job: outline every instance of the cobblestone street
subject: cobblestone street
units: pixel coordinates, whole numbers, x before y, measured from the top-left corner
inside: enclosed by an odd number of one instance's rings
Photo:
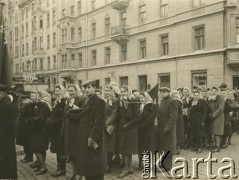
[[[24,164],[19,161],[24,157],[22,152],[22,148],[18,146],[17,149],[18,171],[18,175],[20,180],[28,180],[37,179],[41,180],[54,179],[58,179],[60,180],[67,179],[67,177],[70,177],[71,171],[71,167],[69,163],[67,165],[67,175],[59,178],[53,178],[49,176],[55,170],[56,166],[56,161],[55,154],[53,154],[48,151],[47,154],[47,161],[48,173],[40,176],[35,176],[35,174],[28,164]],[[215,153],[211,156],[218,159],[218,163],[212,163],[212,173],[218,176],[216,179],[222,179],[218,175],[218,169],[223,166],[228,165],[228,163],[222,164],[221,162],[222,158],[228,157],[234,160],[235,164],[235,174],[239,174],[239,158],[238,154],[239,144],[239,134],[234,134],[232,140],[232,144],[227,149],[223,150],[219,153]],[[182,150],[180,155],[174,157],[181,157],[185,158],[188,162],[189,170],[189,174],[192,174],[192,158],[202,158],[207,159],[209,155],[209,152],[206,148],[201,154],[197,154],[190,150]],[[137,170],[138,164],[138,160],[137,156],[134,156],[133,159],[134,173],[122,179],[128,180],[132,180],[143,179],[141,171]],[[204,179],[202,180],[211,179],[207,176],[206,163],[202,164],[199,164],[198,170],[199,174],[199,179]],[[117,176],[120,172],[120,170],[112,169],[112,172],[110,174],[106,174],[105,177],[106,180],[113,180],[118,179]],[[168,179],[158,172],[157,177],[159,179]],[[224,174],[228,174],[229,171],[225,171]],[[177,174],[181,174],[180,170]],[[180,165],[180,163],[176,165]],[[231,179],[233,178],[228,178]]]

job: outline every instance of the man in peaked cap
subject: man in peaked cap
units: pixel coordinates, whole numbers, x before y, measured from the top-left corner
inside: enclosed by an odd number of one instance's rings
[[[225,89],[227,88],[227,85],[224,83],[223,83],[217,88],[222,89],[222,88]]]

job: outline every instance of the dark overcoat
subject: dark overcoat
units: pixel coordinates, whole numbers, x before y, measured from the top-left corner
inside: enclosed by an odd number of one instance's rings
[[[182,147],[183,147],[185,139],[184,136],[185,135],[184,132],[184,126],[183,111],[183,103],[181,99],[173,99],[176,101],[178,108],[177,107],[178,111],[178,119],[176,124],[176,128],[177,142],[177,147],[181,148]]]
[[[149,104],[145,104],[143,111],[141,114],[141,118],[140,118],[138,127],[139,133],[139,142],[141,150],[142,151],[138,153],[142,153],[144,151],[148,151],[155,152],[157,148],[157,142],[156,131],[154,125],[155,120],[157,116],[157,107],[156,105],[152,103],[147,103]]]
[[[0,179],[17,179],[17,168],[16,153],[15,144],[14,133],[15,115],[14,108],[8,95],[2,94],[0,94],[0,146]]]
[[[96,176],[104,174],[106,170],[106,149],[104,141],[104,131],[105,117],[106,119],[105,112],[105,101],[94,94],[86,100],[85,104],[80,115],[80,122],[78,130],[78,139],[77,162],[77,173],[84,176],[88,177],[92,176]],[[90,138],[99,145],[96,149],[88,146],[88,139]]]
[[[224,98],[220,95],[218,95],[215,101],[210,101],[209,104],[211,111],[211,115],[213,120],[212,127],[212,133],[215,135],[223,135],[224,133],[224,114],[223,109],[224,111],[225,102]]]
[[[137,129],[138,123],[141,117],[141,113],[139,109],[139,103],[136,103],[131,100],[128,100],[128,106],[126,109],[125,107],[120,105],[119,108],[119,129],[118,133],[119,139],[118,150],[119,154],[125,155],[136,154],[138,153],[138,127]],[[124,125],[128,126],[126,127],[128,128],[123,128]]]
[[[162,153],[164,150],[165,155],[169,150],[171,156],[176,153],[176,140],[177,142],[176,133],[176,124],[178,117],[178,109],[177,102],[174,100],[169,96],[168,96],[164,98],[163,99],[161,103],[160,103],[157,116],[158,122],[159,131],[158,132],[159,137],[158,140],[158,148],[160,153]]]
[[[207,102],[203,99],[199,99],[196,105],[193,105],[190,109],[191,126],[192,134],[193,137],[205,137],[206,133],[206,127],[205,125],[207,117],[208,111],[208,107]],[[204,123],[204,126],[201,125],[201,123]]]
[[[119,100],[115,98],[113,98],[107,101],[106,99],[106,121],[108,125],[114,127],[114,130],[112,134],[110,134],[106,131],[105,135],[106,147],[109,152],[115,152],[117,147],[116,140],[116,133],[118,116],[118,112]]]
[[[51,145],[50,149],[52,153],[59,153],[64,154],[65,150],[65,140],[64,135],[60,132],[62,132],[61,130],[63,123],[65,106],[66,104],[66,100],[65,98],[61,98],[59,102],[58,101],[53,104],[53,106],[51,116],[48,120],[49,133],[50,137]]]
[[[34,113],[35,113],[33,118],[31,121],[32,127],[31,125],[32,137],[31,148],[34,153],[41,153],[47,150],[48,148],[49,140],[49,136],[48,131],[46,126],[46,122],[47,120],[50,116],[51,112],[47,103],[43,102],[36,102],[38,103],[34,103]]]
[[[75,157],[77,153],[78,135],[78,126],[79,128],[80,119],[79,114],[80,114],[85,101],[85,97],[83,96],[79,97],[81,98],[77,97],[74,100],[74,105],[78,107],[79,109],[76,110],[72,109],[73,108],[69,106],[69,101],[68,99],[65,108],[65,112],[64,119],[63,128],[62,132],[64,133],[65,141],[65,154],[71,157]]]

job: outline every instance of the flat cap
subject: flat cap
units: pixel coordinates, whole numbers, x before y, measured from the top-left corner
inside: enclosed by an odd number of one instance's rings
[[[222,83],[219,87],[220,89],[225,88],[227,88],[227,85],[224,83]]]
[[[220,90],[216,87],[212,87],[212,91],[214,88],[217,92],[218,91]]]
[[[166,87],[162,87],[158,90],[161,91],[166,92],[170,92],[171,91],[170,88]]]
[[[82,85],[84,87],[88,85],[92,85],[95,86],[95,84],[96,80],[89,80],[85,81]]]

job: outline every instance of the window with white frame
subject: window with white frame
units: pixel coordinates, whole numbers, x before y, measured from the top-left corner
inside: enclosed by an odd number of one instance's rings
[[[105,34],[109,34],[110,32],[110,17],[106,17],[105,20]]]
[[[201,27],[196,27],[194,28],[194,32],[195,40],[194,38],[195,42],[195,46],[194,49],[197,50],[203,50],[205,46],[205,37],[204,26],[199,26]]]
[[[144,24],[146,21],[146,5],[145,4],[140,6],[139,7],[139,22],[140,24]]]
[[[160,17],[167,17],[168,15],[168,0],[160,0]]]
[[[96,23],[94,22],[92,22],[91,26],[92,24],[92,38],[95,38],[96,36]]]
[[[91,52],[92,58],[91,66],[96,66],[97,60],[97,51],[96,50],[92,50]]]
[[[160,36],[161,40],[161,55],[168,55],[169,51],[169,46],[168,35],[162,35],[164,36]]]
[[[197,71],[193,71],[191,72],[192,76],[192,87],[195,86],[203,88],[205,88],[206,90],[207,86],[207,71],[205,70],[201,70]]]
[[[111,48],[109,47],[105,47],[105,64],[110,64],[111,52]]]
[[[139,46],[140,50],[139,48],[140,52],[140,59],[142,59],[146,58],[146,52],[147,54],[146,49],[146,39],[141,39],[143,40],[139,40]]]
[[[71,27],[71,42],[75,42],[75,28],[73,27]]]

